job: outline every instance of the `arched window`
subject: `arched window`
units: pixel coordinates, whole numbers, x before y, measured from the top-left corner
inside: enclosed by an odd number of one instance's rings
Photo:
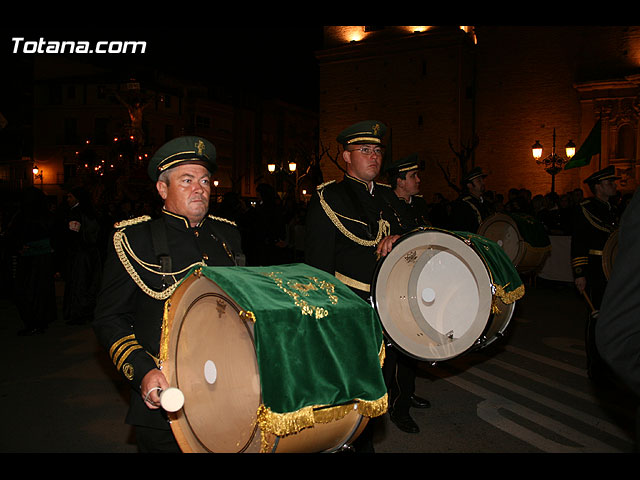
[[[634,132],[632,126],[628,124],[626,124],[619,127],[618,132],[616,150],[616,158],[630,160],[635,159],[635,145]]]

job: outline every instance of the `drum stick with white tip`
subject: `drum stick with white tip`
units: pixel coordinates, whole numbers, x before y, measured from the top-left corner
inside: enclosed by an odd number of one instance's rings
[[[160,397],[160,403],[163,409],[168,412],[175,412],[179,410],[183,407],[184,403],[184,395],[179,388],[171,387],[164,390],[161,390],[159,395]]]

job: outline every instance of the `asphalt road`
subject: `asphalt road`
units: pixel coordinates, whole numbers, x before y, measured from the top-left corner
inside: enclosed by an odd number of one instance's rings
[[[413,410],[413,415],[422,430],[417,435],[400,432],[385,415],[376,424],[374,442],[376,453],[514,453],[628,453],[633,451],[635,405],[621,387],[615,385],[599,388],[586,377],[583,330],[586,307],[570,286],[539,284],[527,286],[525,297],[519,301],[504,338],[483,350],[465,354],[448,362],[435,365],[421,364],[416,386],[417,393],[431,400],[431,409]],[[3,416],[0,453],[136,453],[129,426],[124,424],[128,393],[105,353],[98,345],[90,326],[70,326],[58,319],[45,334],[31,337],[16,336],[21,324],[11,298],[1,298],[0,303],[0,337],[3,345],[0,360],[4,367],[0,379],[0,406]]]

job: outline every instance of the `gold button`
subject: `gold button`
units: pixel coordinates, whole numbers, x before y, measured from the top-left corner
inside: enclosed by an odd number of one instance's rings
[[[207,254],[203,254],[203,260],[205,260],[205,261],[209,259],[207,258],[209,258]]]
[[[194,233],[196,237],[199,237],[199,231],[196,230]]]

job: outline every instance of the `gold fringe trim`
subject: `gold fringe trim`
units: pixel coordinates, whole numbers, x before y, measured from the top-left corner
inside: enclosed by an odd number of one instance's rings
[[[525,288],[524,284],[522,284],[514,290],[510,292],[506,292],[505,289],[508,285],[506,285],[503,287],[498,285],[494,285],[495,289],[495,294],[501,299],[504,304],[510,304],[518,300],[523,297],[525,292]]]
[[[257,424],[261,432],[261,452],[266,452],[269,447],[269,435],[274,435],[280,437],[295,434],[306,428],[312,427],[318,423],[324,424],[339,420],[355,409],[361,415],[369,418],[380,416],[387,412],[388,406],[388,397],[386,393],[380,399],[373,401],[358,400],[350,404],[321,408],[311,406],[303,408],[294,412],[284,413],[275,413],[269,408],[262,404],[258,407],[257,416]]]
[[[169,312],[171,305],[171,299],[165,300],[163,316],[161,332],[161,342],[159,350],[159,360],[160,366],[167,359],[169,350],[169,333],[171,329],[171,325],[169,323]]]
[[[532,252],[533,253],[542,253],[551,252],[552,248],[550,244],[546,246],[538,247],[534,247],[529,244],[530,243],[524,242],[527,246],[527,250]]]
[[[251,311],[247,311],[243,310],[239,312],[239,314],[240,318],[244,320],[248,320],[254,323],[256,322],[256,318],[254,313]]]

